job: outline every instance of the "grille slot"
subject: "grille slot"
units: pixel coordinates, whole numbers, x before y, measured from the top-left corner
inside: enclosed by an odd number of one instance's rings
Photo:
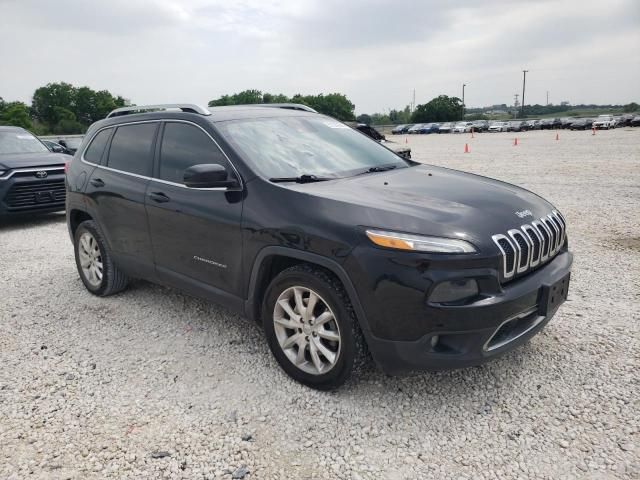
[[[492,236],[493,241],[498,247],[502,255],[503,271],[503,279],[508,280],[517,275],[524,274],[552,259],[562,247],[566,238],[566,221],[555,209],[551,214],[517,228],[509,230],[506,235],[498,234]]]
[[[42,181],[18,183],[14,184],[9,190],[4,200],[8,207],[17,209],[29,207],[48,207],[65,202],[65,197],[66,193],[64,179],[57,180]]]

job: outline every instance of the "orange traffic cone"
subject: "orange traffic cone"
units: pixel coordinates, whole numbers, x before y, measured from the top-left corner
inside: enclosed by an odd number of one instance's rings
[[[556,132],[556,138],[555,138],[557,142],[559,139],[559,134],[560,133]]]
[[[517,146],[518,144],[518,140],[517,136],[514,140],[513,146]]]
[[[465,153],[470,153],[469,147],[467,143],[465,143],[464,152]]]
[[[592,127],[592,135],[596,135],[596,131],[595,127]]]

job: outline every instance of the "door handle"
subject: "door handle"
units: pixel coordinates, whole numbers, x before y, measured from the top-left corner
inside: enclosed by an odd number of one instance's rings
[[[96,187],[101,187],[105,186],[105,183],[99,178],[95,178],[90,180],[90,184]]]
[[[170,198],[165,194],[161,192],[152,192],[150,193],[149,194],[149,198],[158,203],[162,203],[169,202]]]

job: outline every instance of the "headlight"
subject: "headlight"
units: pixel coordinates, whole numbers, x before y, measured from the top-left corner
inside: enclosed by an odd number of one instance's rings
[[[379,246],[400,250],[417,251],[435,253],[472,253],[477,252],[476,248],[470,243],[464,240],[417,235],[413,235],[379,230],[366,230],[367,237],[375,244]]]

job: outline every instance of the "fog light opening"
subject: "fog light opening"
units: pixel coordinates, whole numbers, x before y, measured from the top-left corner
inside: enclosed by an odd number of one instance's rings
[[[429,299],[430,302],[439,303],[458,303],[467,300],[476,296],[479,294],[479,289],[477,281],[474,279],[458,279],[454,280],[450,280],[439,283],[431,292]]]

